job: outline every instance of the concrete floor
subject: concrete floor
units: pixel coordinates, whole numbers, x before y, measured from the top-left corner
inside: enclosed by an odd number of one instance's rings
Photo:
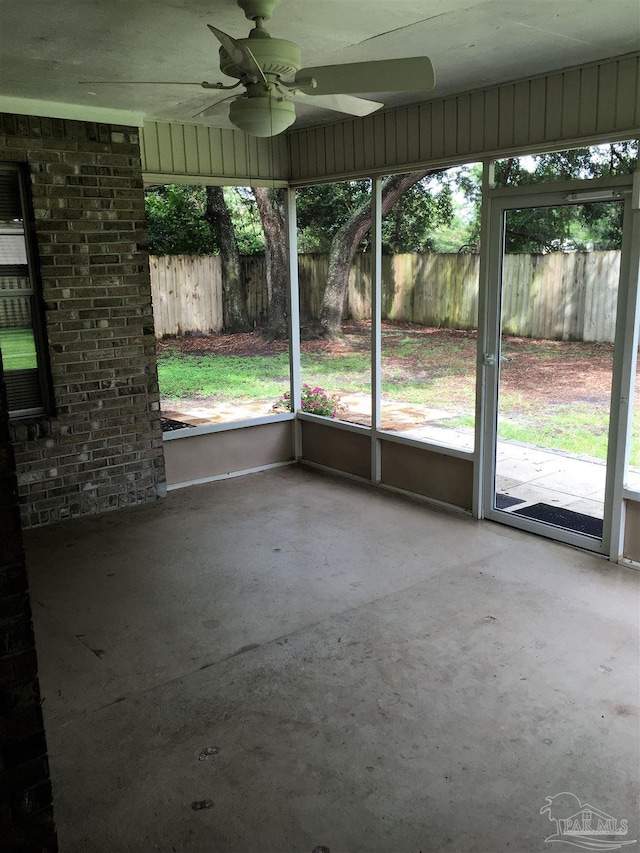
[[[629,824],[628,840],[639,839],[639,574],[579,551],[490,522],[477,522],[354,483],[291,467],[172,492],[164,502],[28,532],[26,539],[56,814],[62,853],[174,852],[307,853],[322,846],[334,853],[480,853],[544,851],[556,826],[541,810],[547,798],[565,791]]]

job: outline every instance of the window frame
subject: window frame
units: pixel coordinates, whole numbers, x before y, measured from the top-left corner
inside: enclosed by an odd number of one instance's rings
[[[33,332],[36,355],[37,382],[39,397],[37,405],[19,409],[9,409],[9,419],[15,419],[53,415],[53,393],[49,360],[49,351],[46,331],[45,310],[38,257],[32,199],[30,190],[28,169],[22,164],[4,161],[0,161],[0,173],[4,174],[15,175],[17,179],[22,226],[22,235],[25,245],[27,274],[30,292],[28,295],[31,309],[31,328]],[[4,363],[5,382],[8,390],[11,371]],[[5,298],[0,290],[0,299]]]

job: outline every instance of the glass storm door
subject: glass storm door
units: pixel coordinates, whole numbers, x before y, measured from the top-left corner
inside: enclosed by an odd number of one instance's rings
[[[488,297],[487,346],[483,356],[486,388],[483,495],[485,517],[597,551],[607,552],[610,527],[610,473],[616,413],[611,408],[625,201],[622,189],[555,195],[523,195],[492,199]]]

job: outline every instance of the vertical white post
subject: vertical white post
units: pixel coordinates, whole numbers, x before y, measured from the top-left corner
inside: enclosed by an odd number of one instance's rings
[[[299,298],[298,267],[297,232],[295,190],[290,188],[285,190],[286,198],[285,206],[288,262],[289,294],[289,351],[290,373],[290,396],[293,412],[296,413],[301,407],[300,333]],[[294,424],[294,455],[296,460],[300,459],[302,453],[300,424],[296,417]]]
[[[640,172],[635,172],[631,199],[626,203],[617,312],[613,378],[611,399],[610,450],[608,457],[608,474],[605,495],[605,512],[611,506],[611,529],[609,547],[609,559],[617,563],[623,553],[625,516],[623,492],[630,454],[635,379],[636,375],[640,322],[640,294],[639,289],[640,267]]]
[[[381,483],[381,466],[379,433],[381,422],[381,334],[382,288],[381,264],[382,258],[382,179],[377,177],[372,179],[371,196],[371,219],[372,223],[371,234],[371,343],[371,414],[372,418],[371,435],[371,479],[374,484]]]
[[[490,240],[495,238],[490,232],[490,206],[489,193],[494,184],[495,167],[493,161],[484,161],[482,176],[481,240],[479,272],[478,313],[476,383],[474,462],[472,510],[474,518],[482,518],[484,514],[483,510],[485,469],[486,416],[487,406],[486,370],[484,364],[484,354],[487,350],[489,321],[489,286],[490,282],[489,267]]]

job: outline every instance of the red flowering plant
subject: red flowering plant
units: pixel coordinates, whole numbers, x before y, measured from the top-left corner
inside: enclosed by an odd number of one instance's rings
[[[312,387],[307,384],[303,384],[301,391],[301,411],[313,414],[334,418],[347,411],[347,406],[343,404],[337,396],[328,394],[325,390],[319,387]],[[292,411],[291,401],[289,393],[284,393],[280,399],[273,405],[272,411],[276,412],[287,411]]]

